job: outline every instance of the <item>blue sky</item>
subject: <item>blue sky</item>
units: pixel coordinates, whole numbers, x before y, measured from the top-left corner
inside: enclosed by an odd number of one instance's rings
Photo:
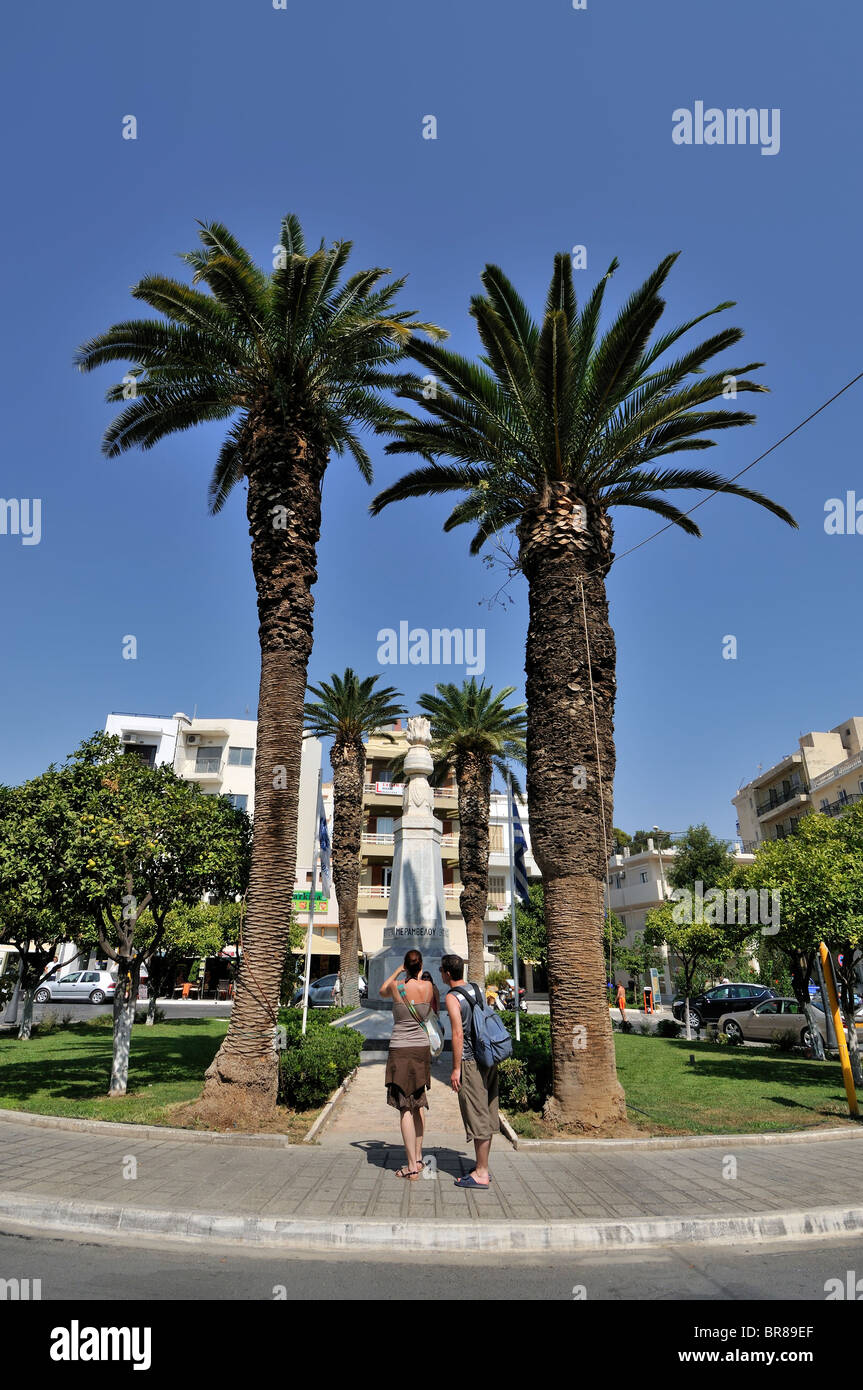
[[[539,313],[556,250],[586,245],[589,264],[574,277],[582,300],[615,254],[621,263],[606,303],[616,307],[669,250],[683,252],[668,285],[669,324],[731,298],[738,306],[722,319],[746,329],[742,361],[765,361],[757,425],[727,433],[699,462],[735,474],[860,370],[859,56],[863,22],[849,5],[733,0],[712,9],[681,0],[592,0],[579,12],[566,0],[347,4],[225,0],[124,6],[93,0],[85,6],[16,7],[7,20],[0,100],[7,139],[3,358],[6,393],[3,497],[42,498],[41,543],[0,534],[4,677],[0,694],[0,780],[14,783],[62,757],[115,710],[255,716],[258,675],[256,616],[241,491],[215,520],[206,514],[206,488],[222,430],[208,427],[110,463],[99,454],[112,370],[81,378],[70,364],[80,341],[141,310],[127,290],[144,272],[186,273],[174,255],[194,245],[196,220],[222,219],[267,266],[284,212],[297,212],[311,240],[354,239],[353,267],[381,263],[410,276],[404,303],[447,327],[457,350],[477,348],[467,306],[485,261],[497,261]],[[795,513],[798,533],[743,500],[713,499],[698,512],[702,541],[669,532],[616,564],[608,584],[619,655],[617,825],[681,828],[698,819],[731,836],[735,788],[796,745],[798,733],[863,713],[858,607],[863,537],[824,534],[825,501],[863,487],[858,438],[863,382],[746,477]],[[326,480],[311,680],[346,667],[375,672],[378,630],[407,619],[413,627],[485,627],[488,681],[523,686],[525,583],[511,583],[512,604],[486,606],[500,580],[467,555],[467,533],[441,534],[447,504],[411,502],[369,519],[370,492],[349,462],[334,461]],[[772,157],[753,147],[674,145],[671,112],[696,103],[781,110],[781,149]],[[454,668],[383,668],[410,701]],[[616,513],[618,553],[657,529],[648,513]],[[372,440],[377,488],[405,467]],[[138,637],[138,660],[122,660],[124,635]],[[738,637],[737,660],[721,659],[724,635]],[[138,140],[121,139],[126,114],[137,116]],[[426,114],[437,116],[438,140],[421,138]]]

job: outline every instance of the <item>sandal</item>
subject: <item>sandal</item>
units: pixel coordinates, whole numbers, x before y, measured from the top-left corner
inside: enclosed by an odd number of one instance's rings
[[[413,1180],[417,1178],[421,1175],[422,1169],[413,1170],[406,1165],[404,1165],[396,1171],[395,1176],[401,1179]]]

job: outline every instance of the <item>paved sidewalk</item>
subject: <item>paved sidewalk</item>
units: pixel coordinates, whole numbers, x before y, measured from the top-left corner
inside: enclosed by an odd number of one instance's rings
[[[432,1091],[427,1150],[437,1161],[437,1176],[408,1183],[393,1176],[403,1159],[395,1113],[385,1105],[382,1062],[362,1066],[354,1094],[319,1145],[272,1147],[145,1136],[132,1124],[125,1133],[83,1132],[35,1125],[0,1116],[0,1225],[22,1222],[38,1229],[128,1230],[174,1237],[305,1246],[347,1244],[396,1247],[541,1249],[653,1244],[679,1239],[722,1240],[863,1231],[863,1135],[735,1146],[733,1140],[714,1148],[629,1149],[558,1153],[515,1151],[501,1136],[492,1147],[493,1188],[480,1193],[457,1190],[452,1179],[471,1170],[473,1160],[458,1122],[454,1095],[445,1088],[446,1067],[438,1066]]]

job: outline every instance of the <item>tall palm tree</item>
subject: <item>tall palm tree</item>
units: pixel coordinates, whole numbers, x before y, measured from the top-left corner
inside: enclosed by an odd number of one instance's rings
[[[362,830],[364,778],[366,754],[363,738],[373,733],[392,742],[392,737],[383,727],[405,713],[401,693],[390,687],[373,690],[379,676],[360,678],[348,667],[342,678],[333,672],[330,682],[308,687],[317,700],[305,704],[306,725],[315,736],[334,739],[331,754],[334,805],[332,851],[333,880],[338,904],[340,964],[342,983],[342,1002],[351,1009],[359,1005],[357,908]]]
[[[443,528],[474,524],[473,554],[499,533],[515,527],[518,563],[529,588],[529,622],[526,647],[527,759],[532,848],[542,873],[548,930],[554,1088],[548,1116],[589,1131],[612,1125],[625,1114],[624,1095],[616,1080],[613,1041],[606,1000],[601,932],[603,885],[613,829],[615,646],[604,582],[613,561],[611,509],[624,506],[646,509],[698,537],[698,526],[666,496],[681,489],[715,490],[752,500],[794,526],[788,511],[762,495],[706,470],[656,467],[656,460],[669,454],[712,446],[706,432],[749,424],[754,416],[734,408],[705,409],[733,384],[737,393],[766,389],[744,376],[762,363],[705,372],[705,363],[741,339],[741,329],[726,328],[661,366],[659,360],[688,331],[728,303],[653,338],[665,306],[660,291],[676,257],[669,255],[633,294],[602,337],[598,332],[604,292],[616,260],[578,312],[568,256],[556,255],[542,323],[537,324],[503,272],[489,264],[481,277],[485,292],[470,303],[484,351],[481,366],[444,349],[414,341],[411,353],[437,380],[429,400],[413,387],[403,392],[431,414],[400,427],[389,451],[418,453],[428,461],[375,498],[372,512],[402,498],[449,492],[464,492]],[[573,1047],[573,1038],[587,1037],[587,1047]]]
[[[164,317],[121,322],[80,348],[76,361],[83,372],[116,360],[132,362],[131,378],[107,391],[110,402],[128,401],[105,433],[103,451],[112,458],[137,445],[146,450],[168,435],[206,421],[231,420],[210,483],[210,512],[219,512],[235,484],[244,479],[259,618],[261,668],[255,784],[255,833],[242,966],[230,1028],[207,1076],[201,1113],[236,1117],[240,1103],[252,1117],[276,1104],[276,1053],[273,1045],[280,979],[287,946],[294,885],[303,706],[312,636],[313,599],[324,474],[331,454],[351,453],[364,479],[371,481],[371,463],[357,428],[390,429],[404,416],[383,399],[384,391],[408,387],[412,376],[391,369],[401,359],[412,328],[439,337],[439,330],[394,307],[403,280],[382,283],[388,272],[374,267],[340,281],[352,244],[342,241],[307,253],[300,222],[292,214],[282,221],[280,249],[272,273],[262,271],[224,225],[200,225],[201,248],[182,256],[193,272],[193,287],[160,275],[145,276],[131,292]]]
[[[498,692],[472,678],[461,685],[437,684],[435,694],[422,694],[418,707],[429,715],[435,761],[454,769],[458,792],[459,830],[459,870],[462,887],[459,902],[467,933],[469,979],[484,983],[483,926],[488,902],[489,830],[491,783],[495,767],[505,778],[508,760],[524,762],[526,724],[523,704],[507,707],[505,703],[515,688],[507,687]]]

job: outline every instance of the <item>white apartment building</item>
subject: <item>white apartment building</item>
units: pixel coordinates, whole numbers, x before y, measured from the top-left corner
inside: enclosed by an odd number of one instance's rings
[[[625,847],[621,853],[610,856],[608,867],[608,887],[610,907],[628,931],[623,943],[629,947],[637,934],[643,934],[647,913],[669,899],[674,891],[668,880],[676,852],[674,844],[660,850],[650,836],[645,850],[633,854]],[[660,949],[662,960],[663,993],[669,996],[673,993],[672,973],[674,961],[670,960],[667,946],[663,943]],[[739,845],[734,850],[735,861],[741,865],[754,863],[754,854],[743,851]],[[623,972],[615,971],[615,979],[623,979]]]
[[[754,850],[759,843],[793,834],[802,815],[815,811],[836,816],[863,796],[863,717],[851,717],[828,732],[812,731],[799,738],[798,748],[739,789],[732,799],[737,812],[739,833],[745,850]]]

